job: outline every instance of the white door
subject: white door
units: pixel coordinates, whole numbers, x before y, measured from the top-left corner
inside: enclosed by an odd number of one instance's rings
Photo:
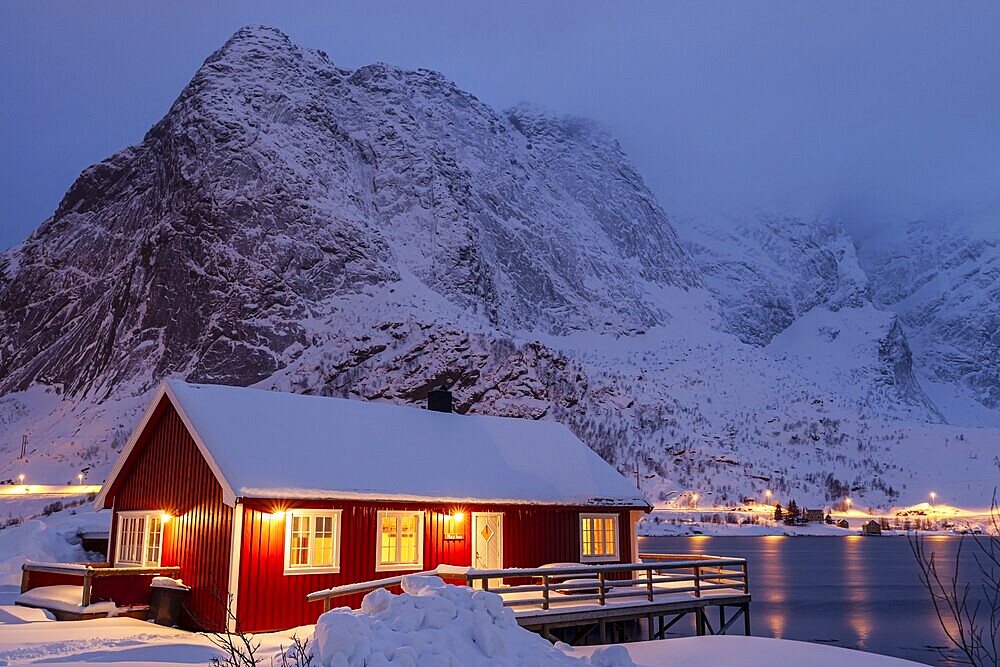
[[[501,513],[473,513],[472,518],[473,553],[472,564],[473,568],[478,569],[490,570],[503,568],[503,522]],[[491,588],[501,585],[501,579],[491,579],[488,584]]]

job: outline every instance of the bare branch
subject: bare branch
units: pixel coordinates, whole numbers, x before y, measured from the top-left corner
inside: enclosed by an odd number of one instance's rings
[[[933,551],[928,553],[926,541],[917,534],[910,538],[910,547],[919,568],[918,578],[930,596],[939,624],[952,646],[962,654],[968,662],[976,667],[991,665],[997,667],[1000,654],[998,643],[1000,636],[1000,511],[994,491],[990,515],[991,530],[984,536],[974,536],[977,549],[972,555],[977,568],[974,574],[978,579],[977,586],[963,581],[960,575],[965,537],[960,538],[950,571],[946,571]]]

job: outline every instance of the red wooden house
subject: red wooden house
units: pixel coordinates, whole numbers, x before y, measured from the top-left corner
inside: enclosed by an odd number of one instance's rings
[[[450,394],[435,392],[428,411],[405,406],[167,380],[160,388],[112,470],[94,505],[113,510],[108,562],[114,567],[179,567],[179,575],[190,587],[187,624],[213,630],[227,624],[226,599],[244,631],[269,631],[314,622],[322,609],[305,598],[311,591],[449,564],[482,568],[533,567],[555,562],[631,562],[636,559],[636,522],[649,505],[634,486],[559,423],[450,413]]]

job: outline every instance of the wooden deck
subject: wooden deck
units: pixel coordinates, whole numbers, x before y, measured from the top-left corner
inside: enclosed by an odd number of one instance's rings
[[[51,563],[27,561],[22,565],[21,594],[36,588],[54,585],[78,585],[80,589],[80,611],[69,611],[47,607],[43,604],[14,601],[17,605],[47,608],[59,620],[83,620],[108,616],[106,611],[94,614],[84,611],[95,601],[115,600],[117,606],[116,615],[144,618],[148,616],[149,583],[154,576],[178,577],[180,567],[114,567],[108,562],[84,563]]]
[[[599,633],[600,643],[607,643],[608,629],[622,641],[627,637],[625,629],[630,622],[639,629],[639,638],[650,640],[663,638],[668,630],[688,615],[693,615],[696,634],[726,634],[741,617],[744,634],[750,634],[749,606],[751,599],[749,595],[734,590],[731,594],[716,593],[698,599],[686,594],[679,594],[674,599],[660,598],[650,603],[639,590],[635,596],[620,598],[603,606],[594,604],[566,605],[548,609],[517,609],[514,614],[520,626],[540,634],[553,642],[559,640],[574,644],[595,630]],[[550,632],[558,628],[578,628],[574,639],[560,639]],[[711,608],[718,609],[718,623],[711,621]],[[502,590],[497,592],[506,599]]]
[[[641,563],[598,565],[567,564],[529,569],[474,570],[470,568],[448,566],[419,574],[465,580],[465,585],[498,593],[522,627],[537,632],[551,641],[565,641],[573,645],[596,632],[601,643],[641,638],[654,639],[663,638],[668,630],[689,615],[693,616],[696,635],[725,634],[741,619],[743,633],[750,635],[750,597],[746,560],[714,556],[694,555],[641,554]],[[307,598],[312,601],[322,601],[328,609],[333,598],[400,584],[401,576],[370,582],[363,582],[312,593]],[[574,629],[572,636],[556,637],[553,630]],[[712,621],[713,609],[717,610],[716,620]]]

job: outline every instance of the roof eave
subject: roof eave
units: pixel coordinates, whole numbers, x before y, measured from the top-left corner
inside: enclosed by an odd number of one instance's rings
[[[237,496],[185,411],[182,404],[170,386],[168,381],[164,380],[160,384],[144,415],[134,430],[107,477],[101,490],[94,499],[92,506],[98,511],[107,508],[107,497],[117,478],[123,470],[125,465],[164,397],[169,400],[222,489],[223,502],[230,507],[236,507]]]

